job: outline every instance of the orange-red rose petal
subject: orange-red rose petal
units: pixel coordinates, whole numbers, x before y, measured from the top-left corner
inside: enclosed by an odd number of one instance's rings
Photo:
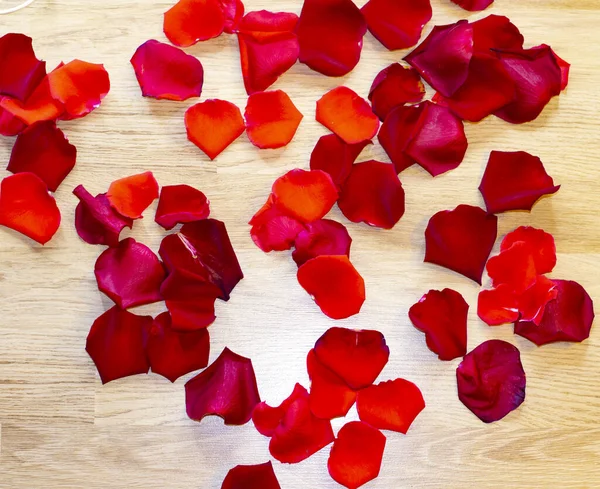
[[[170,230],[178,224],[192,222],[208,218],[210,214],[210,204],[204,193],[197,189],[188,185],[173,185],[162,187],[160,194],[158,206],[155,217],[155,221],[166,230]]]
[[[407,68],[398,63],[393,63],[381,71],[374,80],[371,86],[368,97],[372,104],[372,110],[383,122],[391,110],[398,106],[402,106],[408,103],[417,103],[421,101],[425,94],[425,89],[418,72],[412,67]]]
[[[8,96],[22,101],[26,100],[41,81],[46,74],[45,62],[38,60],[35,55],[32,45],[32,38],[18,33],[8,33],[0,38],[0,95]]]
[[[257,465],[239,465],[231,469],[226,476],[222,484],[221,489],[281,489],[273,469],[271,461],[266,463]]]
[[[148,208],[153,201],[159,197],[159,186],[151,171],[129,176],[112,182],[106,195],[112,207],[121,215],[133,219],[138,219],[142,217],[142,213]]]
[[[35,89],[31,95],[24,102],[8,97],[0,98],[0,106],[6,111],[26,124],[30,125],[40,121],[56,120],[64,114],[65,108],[63,104],[53,98],[50,87],[48,75],[46,76]]]
[[[552,235],[542,230],[527,226],[521,226],[506,235],[501,244],[500,251],[504,252],[511,248],[516,242],[523,242],[527,245],[535,263],[535,269],[538,274],[550,273],[554,268],[557,262],[555,241]]]
[[[338,222],[326,219],[322,219],[306,224],[305,229],[301,230],[296,237],[294,243],[295,249],[291,256],[299,267],[309,260],[318,256],[325,255],[345,255],[349,257],[352,240],[345,226]]]
[[[519,307],[519,299],[512,286],[505,284],[501,284],[492,289],[480,291],[478,298],[478,305],[477,312],[480,319],[490,326],[495,326],[514,322],[518,320],[520,316]]]
[[[228,19],[226,22],[226,15],[221,1],[217,0],[181,0],[164,14],[164,18],[163,29],[166,36],[172,43],[178,46],[185,47],[191,46],[199,41],[207,40],[218,36],[224,31],[226,23],[231,26],[231,14],[227,14]]]
[[[493,0],[451,0],[457,5],[464,9],[472,12],[485,10],[488,7],[495,1]]]

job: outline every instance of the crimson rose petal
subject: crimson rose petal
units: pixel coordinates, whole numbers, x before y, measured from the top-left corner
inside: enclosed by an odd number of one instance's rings
[[[326,219],[323,219],[307,224],[305,229],[301,230],[295,238],[295,249],[291,256],[299,267],[309,260],[321,255],[344,255],[349,256],[351,244],[352,240],[345,226],[338,222]]]
[[[408,103],[417,103],[421,101],[425,94],[425,89],[418,72],[412,67],[407,68],[398,63],[393,63],[380,72],[374,80],[370,89],[368,97],[372,104],[373,112],[379,117],[381,121],[384,121],[393,108],[404,105]]]
[[[35,55],[32,45],[32,38],[18,33],[10,33],[0,37],[0,95],[4,95],[12,97],[22,101],[25,101],[41,81],[46,74],[45,62],[38,60]]]
[[[218,36],[224,31],[226,23],[226,17],[222,4],[219,0],[179,0],[177,4],[175,5],[164,14],[164,20],[163,29],[166,36],[172,43],[178,46],[185,47],[191,46],[199,41],[207,40]]]
[[[530,321],[537,325],[539,325],[544,315],[545,309],[547,304],[557,298],[558,290],[554,282],[543,275],[539,275],[533,285],[523,292],[518,299],[518,304],[520,313],[520,318],[516,318],[514,321],[518,320],[522,322]]]
[[[239,465],[233,468],[229,471],[222,484],[221,489],[281,489],[273,469],[271,461],[258,465]]]
[[[270,437],[274,435],[275,431],[282,421],[290,405],[297,400],[307,395],[306,389],[299,384],[296,384],[291,395],[287,398],[277,407],[273,407],[264,402],[257,404],[252,413],[252,420],[258,432],[265,436]]]
[[[192,222],[208,218],[210,211],[209,202],[204,193],[188,185],[174,185],[162,187],[155,219],[158,224],[167,230],[172,229],[176,224]]]
[[[19,134],[27,127],[25,123],[20,119],[14,115],[9,111],[2,107],[2,103],[5,99],[10,100],[6,97],[0,96],[0,135],[7,136],[15,136]]]
[[[252,218],[249,223],[252,227],[250,232],[252,240],[260,249],[266,253],[273,251],[283,251],[291,249],[299,233],[305,229],[303,223],[294,218],[287,216],[274,203],[274,195],[270,194],[268,201]]]
[[[488,274],[492,281],[493,286],[495,287],[501,284],[506,284],[511,286],[515,292],[520,293],[527,289],[534,283],[538,274],[536,268],[534,259],[530,247],[524,242],[515,242],[510,248],[503,251],[500,254],[490,258],[486,266]]]
[[[552,235],[542,230],[527,226],[521,226],[506,235],[501,244],[500,251],[504,252],[511,248],[514,244],[520,241],[526,244],[535,263],[535,268],[538,274],[550,273],[554,268],[557,262],[555,241]]]
[[[519,319],[520,315],[519,308],[519,301],[517,295],[511,286],[506,284],[499,284],[496,288],[480,291],[478,298],[478,307],[477,312],[480,319],[490,326],[495,326],[513,322]]]
[[[159,195],[159,190],[158,183],[150,171],[122,178],[111,183],[106,196],[112,207],[121,215],[133,219],[138,219],[142,217],[142,214]]]
[[[473,31],[474,48],[477,53],[490,55],[490,49],[521,49],[523,46],[524,38],[517,27],[506,17],[492,14],[471,24]]]
[[[224,32],[229,33],[233,33],[237,32],[238,27],[244,15],[245,9],[242,0],[218,0],[223,12],[225,21],[224,24]]]
[[[491,5],[494,0],[451,0],[462,8],[469,11],[480,11],[485,9]]]

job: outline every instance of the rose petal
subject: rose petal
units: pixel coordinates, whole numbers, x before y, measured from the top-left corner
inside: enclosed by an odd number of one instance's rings
[[[328,76],[343,76],[349,73],[357,64],[360,58],[363,42],[363,38],[367,30],[367,24],[362,14],[356,5],[350,0],[305,0],[302,9],[296,31],[300,47],[299,60],[313,70]]]
[[[539,275],[532,286],[531,286],[520,295],[518,299],[520,317],[510,322],[518,320],[523,322],[526,321],[531,321],[536,324],[539,325],[543,317],[545,310],[547,304],[557,298],[558,290],[554,282],[543,275]]]
[[[306,229],[299,232],[295,239],[295,249],[291,256],[299,267],[309,260],[318,256],[325,255],[345,255],[349,257],[352,240],[345,226],[335,221],[325,219],[306,224]]]
[[[481,11],[485,9],[491,5],[494,0],[452,0],[452,2],[456,4],[462,8],[469,11]]]
[[[317,357],[320,362],[340,377],[353,389],[357,390],[370,386],[379,375],[388,361],[389,355],[389,350],[384,337],[380,332],[371,330],[354,330],[334,327],[329,329],[316,343],[314,350]]]
[[[520,358],[520,352],[516,347],[502,340],[490,340],[481,344],[464,357],[456,372],[457,376],[458,396],[462,403],[480,419],[486,423],[497,421],[503,418],[522,404],[525,398],[526,378]]]
[[[273,149],[285,146],[292,140],[303,117],[286,93],[280,90],[260,92],[253,93],[249,97],[245,111],[246,129],[250,141],[257,147],[263,149],[269,148]]]
[[[352,222],[363,222],[369,225],[386,229],[392,229],[404,214],[405,208],[405,194],[394,168],[391,164],[371,160],[353,166],[350,174],[343,187],[338,203],[340,210]]]
[[[239,465],[233,468],[229,471],[222,484],[221,489],[281,489],[273,469],[271,461],[258,465]]]
[[[465,355],[467,351],[467,318],[469,306],[464,299],[461,294],[451,289],[446,288],[441,291],[431,290],[421,298],[419,302],[413,305],[409,311],[410,320],[417,329],[425,333],[427,346],[433,352],[437,354],[440,360],[451,360]]]
[[[52,239],[60,226],[61,215],[54,198],[48,192],[47,186],[39,177],[32,173],[19,173],[4,178],[0,183],[0,225],[5,226],[25,235],[43,245]]]
[[[208,364],[210,347],[208,330],[204,329],[185,333],[176,331],[172,328],[171,317],[169,313],[165,312],[156,317],[150,328],[146,329],[145,345],[147,356],[152,372],[163,376],[172,382],[184,375],[193,371],[205,368]]]
[[[478,307],[477,312],[480,319],[490,326],[495,326],[513,322],[519,319],[520,315],[519,310],[519,300],[511,285],[501,284],[495,288],[488,290],[483,290],[479,293],[478,300]]]
[[[283,419],[290,405],[297,400],[307,396],[307,392],[305,388],[299,384],[296,384],[291,395],[287,398],[277,407],[272,407],[263,401],[255,406],[252,415],[252,420],[258,432],[267,437],[272,437]]]
[[[332,131],[348,144],[357,144],[371,139],[376,135],[379,128],[379,121],[368,103],[352,90],[344,86],[340,86],[329,91],[318,100],[316,106],[316,120]]]
[[[425,24],[431,20],[432,12],[430,0],[369,0],[361,9],[368,25],[369,31],[389,50],[405,49],[415,45],[419,40]]]
[[[365,298],[365,289],[364,280],[346,256],[334,256],[322,255],[308,261],[298,268],[297,278],[300,284],[311,296],[324,314],[333,319],[344,319],[359,313]]]
[[[341,428],[331,450],[328,462],[328,469],[331,476],[335,481],[349,489],[355,489],[376,478],[379,474],[386,442],[386,437],[377,429],[361,421],[348,422]]]
[[[45,62],[38,60],[35,55],[32,45],[32,39],[22,34],[14,33],[10,33],[0,37],[0,95],[4,95],[12,97],[22,101],[25,101],[41,81],[46,74]]]
[[[187,54],[180,49],[154,40],[150,40],[139,46],[131,60],[133,68],[144,97],[180,101],[201,96],[204,78],[204,72],[201,62],[193,56]]]
[[[490,49],[521,49],[523,46],[524,38],[517,27],[506,17],[492,14],[471,24],[473,31],[474,48],[477,53],[490,55]]]
[[[260,249],[266,253],[273,251],[283,251],[291,249],[299,233],[306,228],[300,221],[284,214],[274,203],[274,195],[270,194],[268,201],[252,218],[249,223],[252,227],[250,233],[253,241]]]
[[[95,364],[103,384],[125,377],[140,374],[147,374],[150,368],[144,348],[144,332],[152,323],[153,319],[149,316],[138,316],[114,306],[95,320],[87,337],[86,350]]]
[[[171,273],[178,271],[183,271],[187,274],[194,275],[201,281],[209,281],[209,273],[198,254],[193,244],[186,237],[179,233],[165,236],[162,241],[159,250],[159,254],[168,272]]]
[[[534,258],[530,246],[524,242],[515,242],[511,247],[501,252],[500,254],[490,258],[487,264],[487,271],[494,287],[503,284],[509,285],[515,292],[520,293],[530,287],[536,280],[538,273],[536,269]]]
[[[225,30],[226,21],[226,16],[220,0],[179,0],[177,4],[175,5],[164,14],[164,20],[163,29],[166,36],[173,44],[183,47],[187,47],[197,43],[199,41],[207,40],[218,36]],[[229,19],[227,23],[230,24]]]
[[[70,144],[63,132],[57,128],[54,121],[40,122],[30,126],[20,134],[14,144],[7,170],[13,173],[32,172],[47,184],[49,191],[55,192],[60,185],[75,166],[77,152],[76,147]]]
[[[393,108],[404,105],[408,103],[417,103],[421,101],[425,94],[425,89],[418,73],[414,68],[407,68],[398,63],[393,63],[384,69],[376,76],[370,89],[368,97],[372,104],[372,110],[379,117],[381,121],[384,121]]]
[[[235,33],[244,15],[245,9],[243,2],[240,0],[218,0],[224,15],[224,32],[229,33]]]
[[[9,97],[5,97],[0,100],[0,106],[6,111],[26,124],[29,125],[42,121],[51,120],[56,120],[64,114],[65,108],[63,104],[53,98],[50,88],[48,75],[40,83],[26,101],[22,102],[17,99],[13,99]]]
[[[500,251],[504,252],[511,248],[514,244],[520,241],[527,245],[535,263],[535,267],[538,274],[550,273],[554,268],[557,262],[555,241],[552,235],[542,230],[527,226],[521,226],[506,235],[501,244]]]
[[[176,224],[187,223],[208,218],[210,213],[210,204],[204,193],[188,185],[173,185],[162,187],[155,219],[158,224],[167,230],[172,229]]]
[[[19,134],[26,128],[26,124],[21,120],[15,116],[10,112],[2,107],[2,102],[5,100],[11,100],[7,98],[0,96],[0,135],[7,136],[15,136]]]
[[[243,425],[250,420],[255,407],[260,401],[255,375],[251,360],[241,356],[225,348],[218,358],[206,369],[185,384],[186,402],[186,410],[189,417],[196,421],[201,421],[205,416],[214,415],[221,417],[226,425]]]
[[[185,113],[185,123],[188,139],[201,149],[212,161],[241,135],[246,128],[240,110],[236,105],[224,100],[210,99],[190,107]]]
[[[378,429],[395,431],[405,434],[415,419],[426,406],[421,391],[414,383],[399,378],[392,381],[387,381],[371,386],[359,391],[357,399],[357,410],[361,420]]]
[[[133,219],[138,219],[142,217],[142,214],[159,195],[159,190],[158,183],[150,171],[122,178],[111,183],[106,195],[112,207],[121,215]]]
[[[426,251],[424,261],[447,268],[463,275],[480,284],[484,268],[495,242],[497,234],[497,216],[487,214],[482,208],[466,205],[460,205],[453,210],[441,211],[437,213],[430,219],[425,233]]]
[[[555,60],[561,71],[561,91],[565,90],[568,84],[569,78],[570,68],[570,64],[561,58],[551,49],[550,49]]]
[[[121,308],[126,309],[137,306],[161,301],[160,287],[166,276],[165,270],[161,262],[151,249],[141,243],[137,242],[132,238],[127,238],[119,243],[117,247],[106,249],[97,259],[94,270],[99,290],[103,292]]]

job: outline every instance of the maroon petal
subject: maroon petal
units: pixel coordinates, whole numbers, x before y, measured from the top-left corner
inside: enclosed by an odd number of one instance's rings
[[[172,234],[164,237],[159,248],[159,254],[165,266],[170,274],[178,271],[182,271],[195,276],[204,281],[209,281],[209,272],[199,258],[194,247],[187,238],[180,234]]]
[[[152,323],[152,316],[138,316],[114,306],[94,321],[87,338],[86,350],[96,365],[103,384],[128,376],[148,373],[150,367],[144,349],[144,332]]]
[[[252,218],[249,223],[252,227],[250,232],[252,240],[260,249],[266,253],[273,251],[284,251],[292,248],[299,233],[305,229],[304,224],[296,219],[288,216],[283,213],[281,209],[274,204],[274,195],[270,194],[268,201]]]
[[[205,416],[214,415],[221,417],[226,425],[243,425],[250,420],[255,407],[260,401],[255,375],[251,360],[236,354],[226,347],[218,358],[206,369],[185,384],[186,402],[186,410],[189,417],[196,421],[201,421]]]
[[[306,228],[298,233],[295,239],[295,249],[291,256],[299,267],[309,260],[318,256],[325,255],[345,255],[349,257],[352,240],[345,226],[335,221],[326,219],[323,219],[306,224]]]
[[[158,207],[156,212],[155,221],[166,230],[170,230],[178,224],[192,222],[208,218],[210,211],[209,202],[204,193],[188,185],[174,185],[162,187],[159,199]]]
[[[222,484],[221,489],[281,489],[273,469],[271,461],[258,465],[239,465],[233,468],[229,471]]]
[[[369,92],[368,97],[372,104],[373,112],[379,117],[381,121],[384,121],[393,108],[404,105],[408,103],[417,103],[421,101],[425,94],[425,89],[418,72],[413,68],[406,68],[398,63],[393,63],[380,72],[374,80]]]
[[[273,407],[264,402],[257,404],[252,414],[252,420],[258,432],[265,436],[270,437],[274,435],[275,431],[282,421],[290,405],[298,399],[308,396],[305,388],[299,384],[296,384],[291,395],[287,398],[277,407]]]
[[[466,10],[475,12],[476,11],[480,11],[485,9],[491,5],[494,0],[451,0],[456,4],[462,8]]]
[[[14,33],[10,33],[0,37],[0,95],[4,95],[12,97],[24,102],[40,83],[46,74],[45,62],[38,60],[35,55],[32,45],[32,39],[22,34]]]
[[[523,46],[524,38],[517,27],[506,17],[492,14],[471,24],[473,31],[474,48],[477,53],[490,55],[490,49],[521,49]]]
[[[457,369],[458,396],[462,403],[480,419],[487,423],[498,421],[520,406],[525,399],[526,378],[520,358],[520,352],[516,347],[502,340],[490,340],[483,343],[466,355]]]
[[[527,226],[521,226],[506,235],[501,244],[500,251],[504,252],[513,247],[516,242],[522,242],[527,246],[534,261],[537,274],[541,274],[550,273],[554,268],[557,262],[555,241],[552,235],[542,230]]]

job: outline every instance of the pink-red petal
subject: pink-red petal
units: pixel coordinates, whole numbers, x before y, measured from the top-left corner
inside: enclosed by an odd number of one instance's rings
[[[0,95],[12,97],[24,102],[39,84],[46,74],[45,62],[38,60],[35,55],[32,45],[32,38],[18,33],[10,33],[0,37]]]
[[[398,63],[393,63],[381,71],[374,80],[370,89],[368,97],[372,104],[372,110],[379,117],[381,121],[384,121],[391,110],[398,106],[402,106],[408,103],[417,103],[421,101],[425,95],[425,89],[418,72],[412,67],[405,67]]]
[[[187,223],[208,218],[210,214],[210,204],[204,193],[197,189],[188,185],[174,185],[162,187],[160,194],[158,206],[155,218],[155,222],[167,230],[172,229],[176,224]]]
[[[301,230],[296,237],[294,243],[295,249],[291,256],[299,267],[309,260],[318,256],[325,255],[345,255],[349,257],[352,240],[345,226],[338,222],[326,219],[322,219],[306,224],[305,229]]]
[[[239,465],[233,468],[229,471],[222,484],[221,489],[282,489],[274,472],[271,461],[262,464],[256,465]]]
[[[188,47],[198,42],[210,39],[218,36],[224,31],[226,23],[232,27],[231,14],[227,14],[227,22],[225,10],[220,0],[181,0],[164,14],[163,30],[166,36],[173,44],[183,47]]]
[[[152,173],[150,171],[122,178],[111,183],[106,196],[112,207],[122,216],[133,219],[138,219],[142,217],[142,213],[148,208],[153,201],[159,197],[159,187],[157,182]]]
[[[233,33],[237,32],[238,27],[241,22],[245,12],[245,7],[242,0],[218,0],[223,12],[224,18],[224,32],[229,33]]]

